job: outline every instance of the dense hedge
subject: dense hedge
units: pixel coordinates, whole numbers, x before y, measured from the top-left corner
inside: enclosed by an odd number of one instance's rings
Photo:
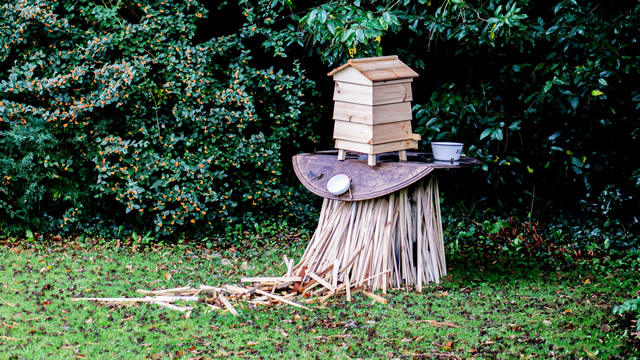
[[[640,183],[640,146],[639,37],[640,5],[605,1],[535,2],[524,0],[478,2],[457,0],[343,1],[243,0],[210,4],[193,0],[92,1],[82,0],[21,0],[2,3],[0,23],[0,230],[14,235],[29,229],[41,232],[115,231],[119,228],[168,234],[220,231],[231,224],[250,224],[271,218],[305,220],[313,218],[312,197],[300,187],[290,170],[290,156],[300,151],[331,147],[331,79],[325,73],[350,57],[397,54],[421,74],[414,82],[414,130],[423,134],[423,150],[431,140],[464,140],[468,154],[484,160],[479,176],[456,180],[468,188],[467,179],[487,185],[480,190],[510,211],[514,207],[528,210],[533,200],[544,206],[576,207],[604,214],[622,224],[636,225]]]
[[[502,205],[505,211],[530,211],[533,200],[546,212],[552,206],[604,215],[614,220],[638,227],[640,223],[637,210],[640,206],[640,90],[637,85],[640,80],[640,2],[590,1],[452,1],[408,0],[383,2],[349,1],[316,2],[301,19],[304,31],[326,63],[338,64],[350,56],[398,55],[421,74],[414,82],[414,112],[416,130],[423,135],[422,148],[429,150],[428,143],[433,140],[458,140],[467,144],[467,153],[484,161],[484,177],[451,177],[453,181],[462,183],[458,190],[479,187],[466,179],[490,185],[479,190]]]
[[[18,233],[28,230],[58,232],[115,229],[123,225],[129,229],[155,230],[159,234],[171,234],[177,231],[218,230],[229,224],[254,222],[262,219],[305,215],[299,188],[282,179],[290,154],[303,142],[313,143],[309,123],[316,121],[305,98],[313,94],[311,83],[294,60],[278,61],[287,55],[277,43],[266,44],[259,62],[253,58],[254,48],[264,40],[252,40],[259,34],[262,39],[270,37],[269,25],[282,7],[271,8],[263,1],[258,9],[245,1],[227,11],[243,11],[232,18],[241,21],[222,35],[202,39],[198,26],[227,26],[228,22],[217,24],[203,23],[209,10],[195,0],[128,1],[22,0],[2,4],[0,75],[0,145],[3,150],[0,156],[0,226],[5,232]]]

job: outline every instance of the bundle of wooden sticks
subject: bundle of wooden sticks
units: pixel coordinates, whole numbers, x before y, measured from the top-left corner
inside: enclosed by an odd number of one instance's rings
[[[304,277],[310,274],[325,273],[325,269],[332,267],[338,282],[363,284],[372,291],[380,289],[384,292],[391,287],[412,286],[421,292],[423,283],[439,282],[440,277],[446,275],[446,264],[444,250],[438,187],[436,179],[434,175],[411,186],[386,196],[367,200],[350,202],[324,199],[317,228],[303,256],[294,269],[294,275]]]

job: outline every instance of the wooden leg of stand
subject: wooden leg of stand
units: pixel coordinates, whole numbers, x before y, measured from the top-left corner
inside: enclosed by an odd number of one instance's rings
[[[342,161],[346,159],[346,151],[343,149],[339,149],[338,154],[338,160]]]
[[[374,154],[368,154],[368,165],[371,166],[375,166],[376,164],[376,155]]]
[[[407,161],[407,157],[406,150],[401,150],[398,152],[399,160],[402,162]]]

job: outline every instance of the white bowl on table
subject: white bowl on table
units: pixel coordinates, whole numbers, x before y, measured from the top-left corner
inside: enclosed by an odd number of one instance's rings
[[[462,153],[463,143],[453,142],[432,142],[431,144],[433,155],[435,160],[442,161],[458,161]]]

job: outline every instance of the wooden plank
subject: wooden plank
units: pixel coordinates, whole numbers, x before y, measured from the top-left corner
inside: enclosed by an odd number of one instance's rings
[[[310,277],[321,285],[328,289],[330,291],[335,291],[335,287],[334,287],[328,282],[321,277],[317,275],[312,272],[308,272],[307,275],[308,276]]]
[[[373,84],[372,80],[366,77],[363,73],[352,67],[347,67],[340,71],[336,72],[333,76],[333,80],[336,81],[352,83],[365,85],[372,86]]]
[[[378,295],[368,292],[365,291],[364,293],[371,298],[377,302],[384,304],[387,304],[387,300],[384,298]]]
[[[189,286],[181,287],[167,289],[155,290],[151,290],[137,289],[136,292],[146,295],[187,295],[185,292],[191,293],[188,295],[192,295],[200,290],[198,289],[194,289]]]
[[[404,140],[408,140],[412,139],[411,120],[375,125],[369,125],[351,122],[336,120],[334,126],[334,131],[333,138],[338,139],[352,141],[367,144],[380,144]]]
[[[206,285],[201,285],[200,284],[199,289],[203,291],[214,292],[220,292],[224,290],[224,289],[217,287],[210,286]]]
[[[364,71],[363,74],[364,76],[374,82],[383,81],[391,79],[402,79],[416,77],[419,75],[410,68],[405,66],[406,67],[392,67],[385,69],[376,69],[368,71]]]
[[[339,101],[369,105],[373,105],[373,87],[363,85],[344,82],[337,82],[337,80],[334,84],[334,90],[333,101]]]
[[[287,304],[307,310],[311,310],[309,308],[292,301],[286,299],[280,296],[276,295],[257,289],[256,292],[262,295],[272,298],[281,302]]]
[[[394,69],[410,69],[409,67],[397,58],[387,58],[375,57],[370,59],[367,61],[351,61],[351,65],[357,69],[362,72],[370,72],[378,70]]]
[[[187,307],[189,306],[181,307],[177,306],[169,303],[158,301],[152,303],[160,306],[163,307],[170,309],[182,312],[185,312],[193,310],[193,307]]]
[[[252,283],[256,282],[261,283],[265,283],[288,282],[295,282],[300,281],[303,279],[301,277],[297,276],[287,277],[284,276],[280,277],[251,277],[241,278],[241,282],[248,282]]]
[[[362,58],[350,59],[344,64],[328,73],[328,76],[332,76],[344,69],[353,66],[357,66],[369,62],[373,62],[389,60],[397,60],[399,56],[395,55],[389,55],[391,56],[370,57]]]
[[[406,82],[402,83],[392,84],[387,85],[377,86],[373,88],[373,97],[371,105],[376,105],[393,103],[402,102],[408,102],[412,101],[412,88],[410,82]]]
[[[411,82],[405,81],[399,83],[387,84],[374,87],[344,82],[335,82],[333,100],[367,105],[378,105],[402,102],[408,102],[412,101],[412,93]]]
[[[412,111],[411,102],[404,102],[389,104],[378,105],[374,106],[336,101],[334,104],[333,119],[370,125],[375,125],[406,120],[412,120]]]
[[[395,80],[390,80],[378,81],[374,82],[373,85],[374,87],[379,86],[395,84],[408,83],[410,83],[414,80],[410,79],[393,79]]]
[[[220,294],[218,297],[229,312],[236,316],[240,315],[239,314],[237,311],[228,300],[224,295]]]
[[[348,302],[352,301],[351,300],[351,287],[349,279],[349,274],[347,274],[345,275],[346,293],[346,297]]]
[[[146,296],[143,298],[127,298],[123,297],[117,298],[75,298],[71,299],[72,302],[79,301],[93,301],[106,302],[119,303],[117,302],[125,303],[132,302],[130,303],[141,302],[151,303],[160,301],[161,302],[186,301],[199,301],[199,296],[156,296],[154,297]]]
[[[414,149],[418,149],[418,142],[413,140],[405,140],[392,142],[381,144],[372,144],[360,143],[346,140],[336,139],[335,144],[336,148],[368,154],[377,154],[401,150]]]
[[[231,293],[240,294],[246,294],[250,292],[250,290],[245,288],[235,286],[231,285],[224,285],[224,289]]]

